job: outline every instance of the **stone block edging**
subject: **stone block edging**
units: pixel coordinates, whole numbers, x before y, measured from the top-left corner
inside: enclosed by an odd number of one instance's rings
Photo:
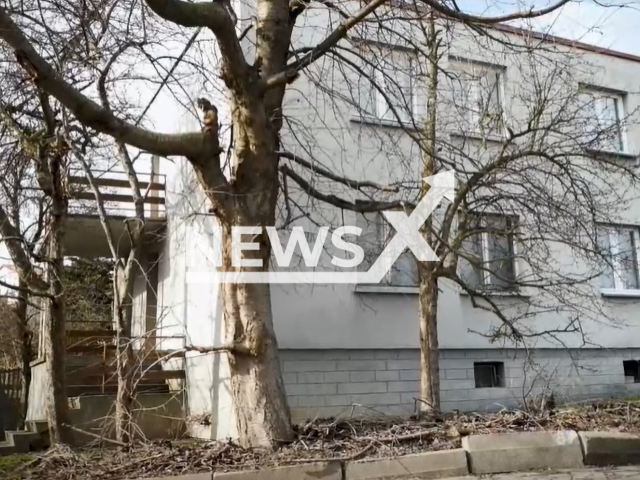
[[[462,439],[462,445],[467,454],[470,472],[477,474],[484,474],[501,473],[541,469],[558,469],[579,468],[583,467],[583,455],[578,434],[574,431],[554,431],[503,433],[482,435],[471,435]]]
[[[552,470],[557,469],[580,468],[584,466],[620,466],[640,463],[640,436],[617,432],[578,432],[567,430],[555,431],[503,433],[462,437],[462,449],[421,453],[382,459],[371,459],[342,462],[338,461],[307,463],[298,465],[250,471],[216,472],[149,479],[145,480],[353,480],[430,479],[461,476],[473,474],[505,473],[539,469]]]
[[[401,456],[383,459],[375,459],[347,462],[345,466],[345,480],[352,480],[423,479],[431,479],[469,475],[468,465],[465,451],[461,449],[454,449]]]
[[[634,464],[640,464],[640,436],[626,433],[616,432],[579,432],[584,458],[585,465],[600,466],[607,466],[611,465],[620,466]]]

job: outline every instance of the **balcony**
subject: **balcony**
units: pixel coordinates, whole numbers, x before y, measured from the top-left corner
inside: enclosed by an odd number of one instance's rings
[[[68,178],[70,197],[66,224],[65,255],[89,258],[96,257],[112,257],[98,211],[98,205],[88,179],[83,171],[73,171]],[[135,209],[129,182],[125,173],[117,171],[94,171],[95,182],[101,193],[109,226],[120,255],[126,256],[131,247],[126,222],[135,218]],[[142,195],[145,197],[144,210],[146,223],[145,236],[145,243],[154,244],[161,238],[166,220],[165,199],[166,176],[156,173],[137,173]]]

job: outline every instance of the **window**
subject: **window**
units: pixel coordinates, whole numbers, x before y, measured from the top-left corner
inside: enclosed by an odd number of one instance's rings
[[[615,152],[625,152],[626,148],[623,128],[621,122],[624,116],[623,102],[624,98],[623,95],[593,88],[586,88],[584,92],[586,104],[585,112],[585,133],[593,143],[596,150]]]
[[[463,242],[462,253],[465,258],[460,257],[461,277],[470,287],[477,289],[490,289],[503,290],[513,288],[516,277],[515,232],[517,225],[517,219],[513,217],[494,215],[476,215],[469,219],[465,230],[467,236]],[[465,231],[459,233],[465,236]]]
[[[623,366],[625,379],[625,383],[640,383],[640,361],[636,360],[627,360],[623,362]]]
[[[504,362],[474,362],[474,368],[475,388],[499,388],[505,386],[504,377]]]
[[[401,50],[378,49],[374,58],[367,59],[363,68],[369,78],[361,78],[359,88],[359,103],[361,116],[372,117],[393,122],[410,122],[415,111],[416,97],[413,84],[414,70],[414,62],[410,54]]]
[[[601,288],[619,291],[640,290],[640,229],[628,227],[600,227],[598,234],[598,239],[602,252],[608,263],[601,278]]]
[[[504,68],[491,66],[467,61],[457,60],[453,62],[453,74],[450,79],[452,94],[453,107],[460,123],[460,130],[474,132],[483,136],[495,136],[502,137],[504,133],[502,98],[503,86]]]
[[[361,271],[367,271],[378,258],[396,232],[380,213],[374,214],[366,214],[359,217],[358,224],[363,229],[360,239],[361,245],[365,253],[365,258],[360,267]],[[389,286],[414,286],[418,285],[418,268],[416,260],[410,250],[406,249],[395,262],[389,270],[382,281],[382,284]]]

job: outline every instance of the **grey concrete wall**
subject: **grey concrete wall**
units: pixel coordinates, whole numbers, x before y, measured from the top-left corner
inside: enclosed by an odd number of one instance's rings
[[[525,398],[532,398],[541,393],[554,393],[557,402],[640,395],[640,384],[625,384],[623,360],[640,359],[640,349],[595,349],[573,350],[542,349],[534,350],[527,356],[522,350],[506,349],[450,350],[441,350],[441,398],[443,410],[496,410],[501,408],[522,405]],[[282,350],[281,357],[285,385],[294,420],[299,421],[316,417],[358,414],[407,415],[413,412],[419,389],[419,362],[418,351],[414,349],[345,350]],[[474,362],[504,362],[504,388],[475,388]]]
[[[135,422],[139,431],[143,433],[145,438],[150,439],[178,438],[183,435],[186,429],[182,394],[164,393],[160,394],[138,394],[133,406]],[[92,396],[75,397],[70,399],[70,415],[72,424],[81,429],[99,435],[111,436],[113,432],[113,420],[115,395],[97,395]],[[47,393],[49,383],[45,371],[45,363],[33,363],[32,368],[32,378],[27,417],[27,421],[47,421],[46,403]],[[86,443],[95,440],[94,437],[78,434],[76,440],[80,443]]]
[[[47,393],[49,386],[48,376],[46,374],[45,364],[43,360],[38,360],[31,363],[31,372],[32,376],[28,401],[27,421],[41,421],[47,419],[46,406]]]
[[[181,396],[172,394],[141,394],[136,397],[133,408],[133,414],[137,435],[149,440],[160,439],[173,439],[182,437],[186,429],[182,406]],[[77,397],[73,399],[70,414],[73,425],[82,430],[101,436],[113,437],[114,433],[113,419],[115,395]],[[76,433],[75,441],[79,444],[89,443],[95,441],[95,437]]]

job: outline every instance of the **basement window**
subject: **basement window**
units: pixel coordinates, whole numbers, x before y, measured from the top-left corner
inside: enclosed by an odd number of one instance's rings
[[[499,388],[505,386],[504,377],[504,362],[476,362],[474,365],[475,388]]]
[[[623,362],[624,373],[625,379],[625,383],[640,383],[640,361],[636,360],[627,360]]]

